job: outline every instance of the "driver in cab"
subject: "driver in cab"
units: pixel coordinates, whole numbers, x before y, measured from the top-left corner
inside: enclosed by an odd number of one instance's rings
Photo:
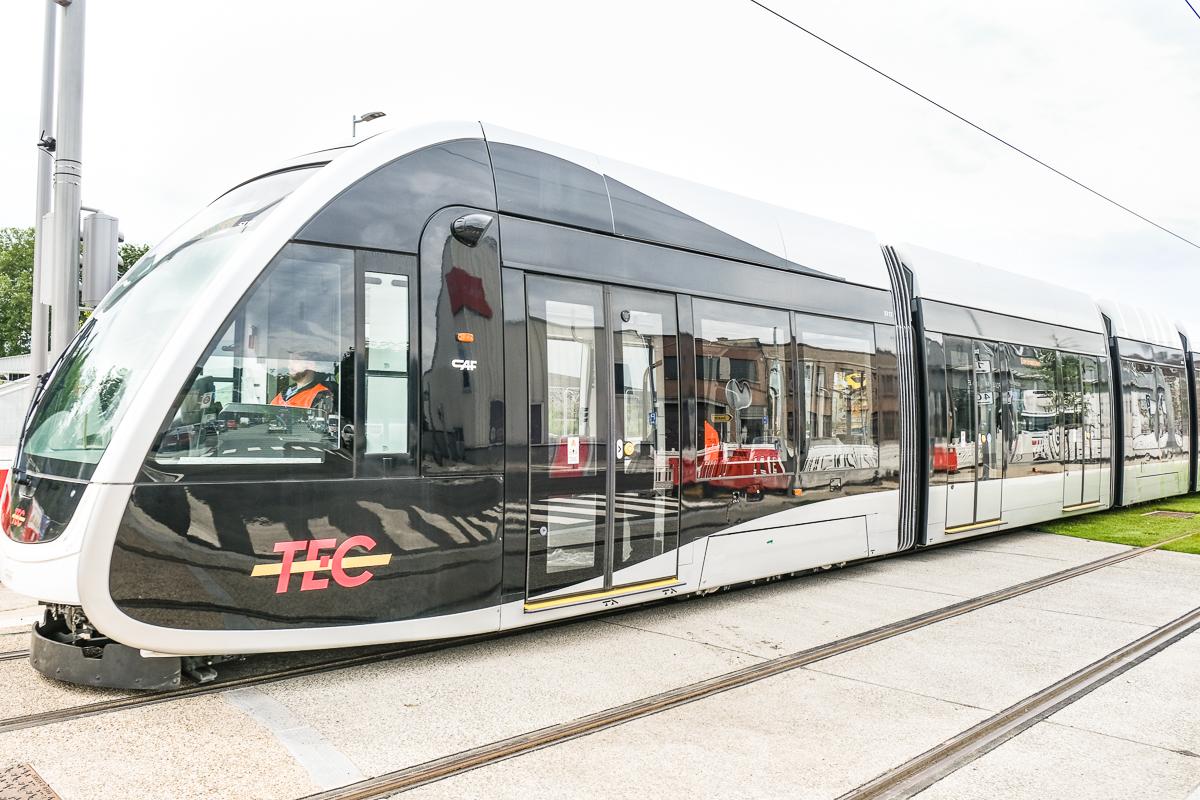
[[[312,359],[292,357],[288,363],[288,372],[291,382],[287,389],[277,394],[271,402],[271,405],[301,408],[309,408],[332,407],[333,391],[322,382],[317,372],[317,365]]]

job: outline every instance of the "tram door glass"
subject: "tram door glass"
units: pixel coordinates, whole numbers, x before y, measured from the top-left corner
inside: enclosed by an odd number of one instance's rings
[[[1059,395],[1062,421],[1061,454],[1064,469],[1063,506],[1069,507],[1098,502],[1100,498],[1100,467],[1104,458],[1103,381],[1098,357],[1061,353],[1058,358],[1061,371]]]
[[[678,391],[676,365],[676,324],[673,297],[570,281],[530,276],[527,280],[530,440],[530,491],[528,593],[530,598],[599,590],[675,575],[678,505]]]
[[[1108,417],[1107,402],[1107,382],[1103,374],[1100,359],[1092,356],[1080,356],[1080,363],[1082,392],[1080,402],[1082,415],[1080,437],[1080,459],[1084,468],[1080,503],[1092,503],[1100,501],[1101,488],[1100,471],[1108,456],[1104,446],[1107,436]]]
[[[945,340],[946,375],[950,429],[949,452],[955,465],[947,480],[946,528],[953,528],[1000,519],[1001,512],[1004,465],[1004,436],[1000,412],[1003,395],[999,348],[993,343],[948,336]]]

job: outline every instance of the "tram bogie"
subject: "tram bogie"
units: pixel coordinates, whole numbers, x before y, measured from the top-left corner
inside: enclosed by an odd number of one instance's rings
[[[1087,296],[913,247],[881,247],[872,235],[487,126],[452,122],[309,155],[233,188],[148,254],[105,299],[40,391],[0,502],[0,578],[57,609],[38,630],[42,672],[76,675],[82,659],[107,652],[113,666],[89,682],[164,685],[190,669],[202,677],[216,656],[408,641],[478,634],[797,574],[1187,490],[1195,478],[1195,356],[1172,325],[1132,326],[1128,312],[1099,308]]]

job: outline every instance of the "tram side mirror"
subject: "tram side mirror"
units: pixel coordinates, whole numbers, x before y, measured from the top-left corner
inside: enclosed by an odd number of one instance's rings
[[[353,444],[355,435],[354,430],[354,424],[346,424],[341,431],[341,437],[345,446],[350,446]]]
[[[455,239],[469,247],[475,247],[494,219],[489,214],[474,213],[457,218],[452,224],[452,233]]]

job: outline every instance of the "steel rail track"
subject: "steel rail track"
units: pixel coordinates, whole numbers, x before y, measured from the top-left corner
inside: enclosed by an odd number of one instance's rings
[[[30,652],[28,649],[20,649],[22,650],[17,650],[0,653],[0,662],[12,660],[25,659],[29,658]]]
[[[885,640],[1056,584],[1140,556],[1193,534],[1185,534],[1158,543],[1089,562],[825,644],[767,661],[579,718],[497,741],[455,754],[387,773],[345,786],[309,795],[300,800],[372,800],[392,795],[501,761],[646,717]]]
[[[1069,705],[1200,628],[1200,606],[1101,658],[1069,676],[1023,699],[1017,703],[851,791],[840,796],[838,800],[895,800],[912,797],[952,773]]]

